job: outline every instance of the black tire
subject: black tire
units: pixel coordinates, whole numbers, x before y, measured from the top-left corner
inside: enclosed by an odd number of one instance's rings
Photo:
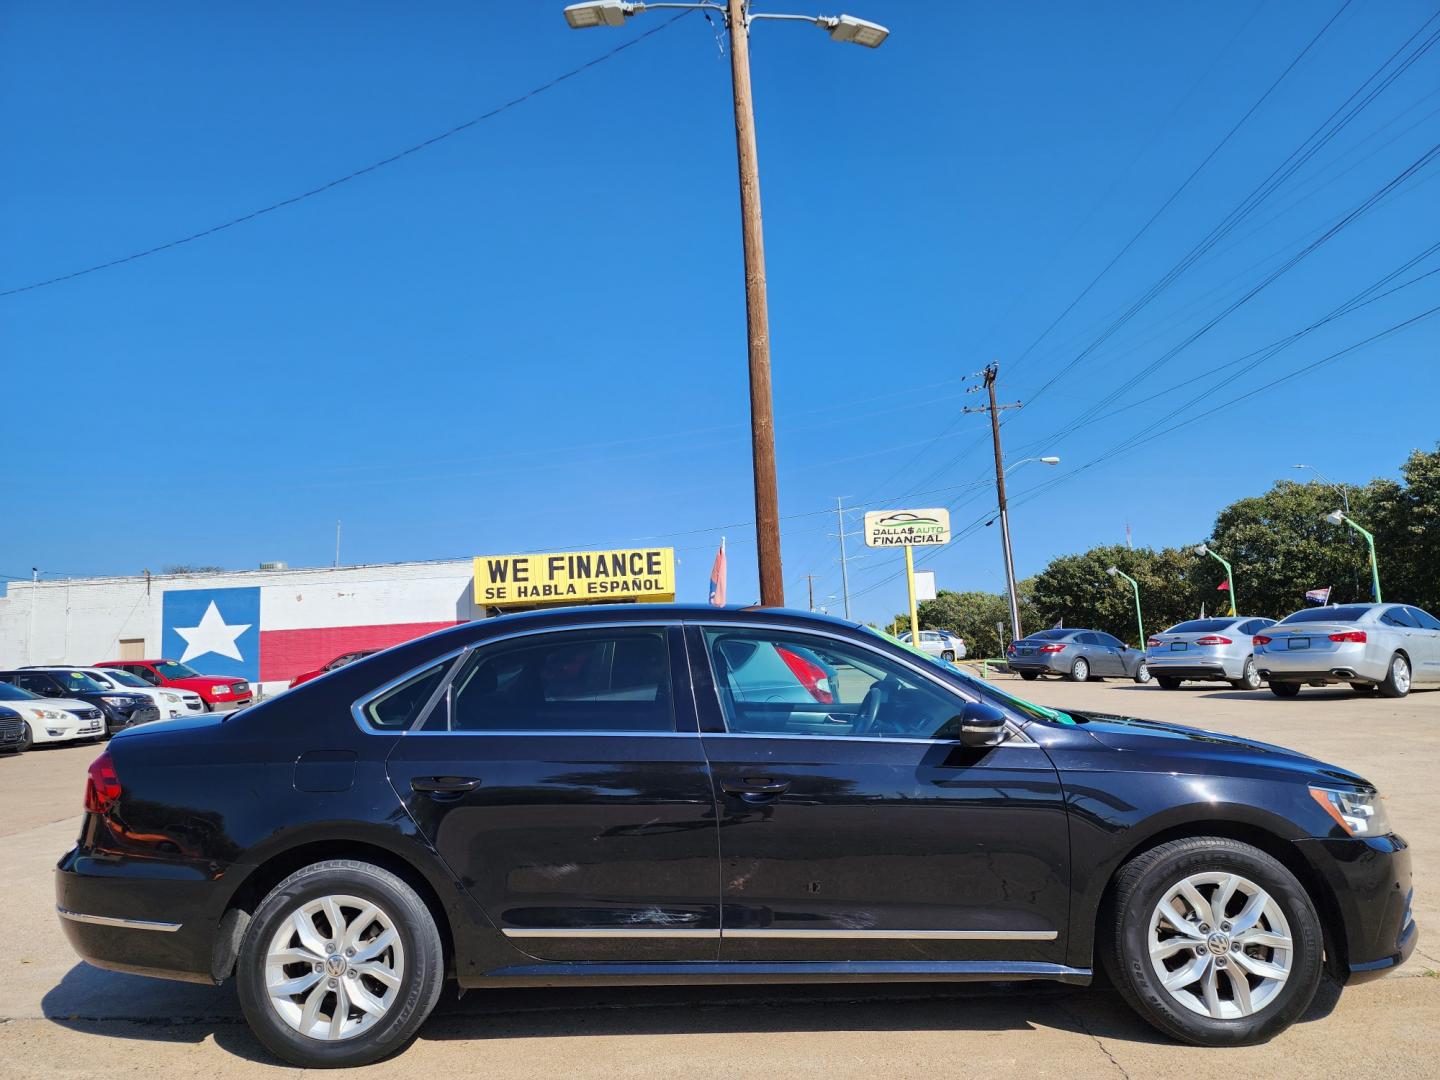
[[[255,1036],[275,1055],[302,1068],[358,1066],[380,1060],[406,1047],[437,1003],[444,977],[444,960],[441,940],[432,915],[415,890],[397,876],[372,864],[349,860],[333,860],[306,866],[280,882],[258,906],[241,948],[237,964],[237,980],[242,1010]],[[404,965],[393,1005],[367,1032],[331,1042],[304,1035],[284,1021],[271,1004],[265,981],[267,944],[298,908],[310,901],[333,895],[346,895],[375,903],[392,922],[404,952]]]
[[[1378,684],[1377,689],[1382,696],[1390,698],[1402,698],[1409,692],[1411,675],[1409,660],[1404,654],[1397,652],[1391,657],[1385,678]]]
[[[1175,690],[1180,687],[1182,680],[1178,678],[1165,676],[1156,676],[1156,681],[1161,688],[1167,690]]]
[[[1019,673],[1021,678],[1026,681],[1034,681],[1039,677],[1039,673],[1035,672],[1023,671]]]
[[[1152,678],[1146,662],[1142,660],[1135,671],[1134,680],[1137,684],[1146,684],[1150,682]]]
[[[1179,1041],[1202,1046],[1247,1045],[1266,1041],[1294,1023],[1309,1006],[1319,986],[1323,967],[1323,932],[1313,900],[1292,873],[1278,861],[1254,847],[1223,837],[1198,837],[1164,843],[1134,858],[1117,874],[1112,903],[1102,916],[1100,954],[1108,975],[1132,1008],[1161,1032]],[[1190,1009],[1165,987],[1149,953],[1150,922],[1158,904],[1168,891],[1187,877],[1210,872],[1235,873],[1267,892],[1286,919],[1293,944],[1289,976],[1271,1000],[1249,1015],[1217,1019]],[[1232,958],[1236,953],[1228,949],[1210,964],[1225,963],[1224,977],[1216,970],[1219,993],[1234,1006],[1233,978],[1250,979]],[[1188,948],[1161,965],[1192,962]],[[1244,900],[1232,898],[1231,909]],[[1204,899],[1213,900],[1218,888]]]
[[[955,659],[955,653],[951,650],[944,650],[941,655],[942,660],[953,663]]]
[[[1299,683],[1291,682],[1276,682],[1272,680],[1269,684],[1270,689],[1276,696],[1284,698],[1294,697],[1299,694],[1301,687]]]
[[[22,720],[21,731],[21,738],[19,743],[15,749],[17,753],[28,751],[33,747],[33,732],[28,722]]]
[[[1089,662],[1083,657],[1078,657],[1073,663],[1071,669],[1065,676],[1068,680],[1078,682],[1086,682],[1090,677],[1091,670]]]
[[[1231,684],[1235,689],[1250,690],[1258,690],[1262,683],[1252,657],[1247,657],[1242,671],[1242,675],[1239,679],[1231,680]]]

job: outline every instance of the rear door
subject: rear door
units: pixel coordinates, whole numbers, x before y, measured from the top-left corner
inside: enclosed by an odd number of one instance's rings
[[[458,658],[444,675],[413,691],[398,686],[392,693],[430,696],[417,730],[398,740],[386,766],[395,791],[452,871],[514,945],[543,960],[715,960],[720,932],[716,813],[710,777],[698,735],[679,628],[630,624],[604,628],[534,632],[482,643]]]
[[[853,641],[776,628],[719,625],[688,628],[696,697],[720,805],[719,834],[724,927],[720,954],[725,961],[846,963],[1005,961],[1063,962],[1061,930],[1068,918],[1068,826],[1058,777],[1046,754],[1020,736],[1003,746],[971,750],[946,735],[968,699],[920,658],[906,661]],[[759,693],[751,685],[770,682],[768,654],[799,649],[823,659],[835,676],[824,692]]]

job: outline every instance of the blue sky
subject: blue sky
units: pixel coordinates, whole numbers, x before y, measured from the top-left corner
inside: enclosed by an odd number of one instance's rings
[[[831,506],[952,505],[960,539],[932,560],[942,587],[997,589],[1002,582],[985,417],[961,415],[970,373],[999,360],[1002,399],[1032,401],[1005,424],[1007,455],[1060,454],[1061,466],[1023,465],[1011,475],[1017,569],[1032,574],[1054,555],[1101,543],[1173,544],[1202,538],[1223,503],[1262,490],[1305,460],[1343,482],[1394,474],[1407,452],[1440,439],[1440,319],[1428,320],[1222,410],[1221,403],[1440,305],[1440,273],[1337,319],[1260,364],[1219,368],[1305,327],[1426,249],[1440,230],[1434,161],[1187,347],[1166,355],[1440,141],[1440,47],[1422,56],[1204,256],[1098,346],[1087,349],[1434,14],[1430,3],[1352,4],[1176,200],[1051,332],[1042,334],[1244,115],[1340,5],[1270,0],[1203,6],[855,2],[854,13],[887,22],[893,36],[877,51],[837,45],[805,25],[759,24],[751,37],[765,215],[787,599],[802,605],[807,572],[822,599],[840,591]],[[0,438],[9,509],[0,543],[0,573],[128,573],[172,563],[326,565],[342,518],[346,563],[657,542],[677,547],[681,599],[700,599],[719,535],[730,538],[732,601],[755,595],[743,297],[728,63],[713,29],[694,15],[496,118],[320,196],[190,245],[57,285],[0,299],[9,419]],[[329,181],[515,98],[669,18],[652,11],[619,30],[568,32],[557,4],[317,4],[12,6],[0,44],[0,114],[10,167],[0,191],[0,290],[55,276],[195,232]],[[856,616],[883,619],[904,605],[898,555],[885,552],[851,562]],[[1202,420],[1081,469],[1177,408]],[[1388,287],[1440,266],[1431,254]]]

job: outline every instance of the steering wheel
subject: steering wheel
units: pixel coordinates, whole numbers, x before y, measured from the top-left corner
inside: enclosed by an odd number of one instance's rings
[[[880,708],[888,692],[899,683],[892,677],[887,677],[871,685],[864,697],[853,728],[853,735],[862,736],[874,734],[878,723]]]

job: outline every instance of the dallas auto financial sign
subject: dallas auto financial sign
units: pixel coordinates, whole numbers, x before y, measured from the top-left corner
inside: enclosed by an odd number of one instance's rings
[[[951,539],[949,511],[943,508],[921,509],[866,512],[864,520],[865,543],[872,547],[921,546],[944,545]]]

